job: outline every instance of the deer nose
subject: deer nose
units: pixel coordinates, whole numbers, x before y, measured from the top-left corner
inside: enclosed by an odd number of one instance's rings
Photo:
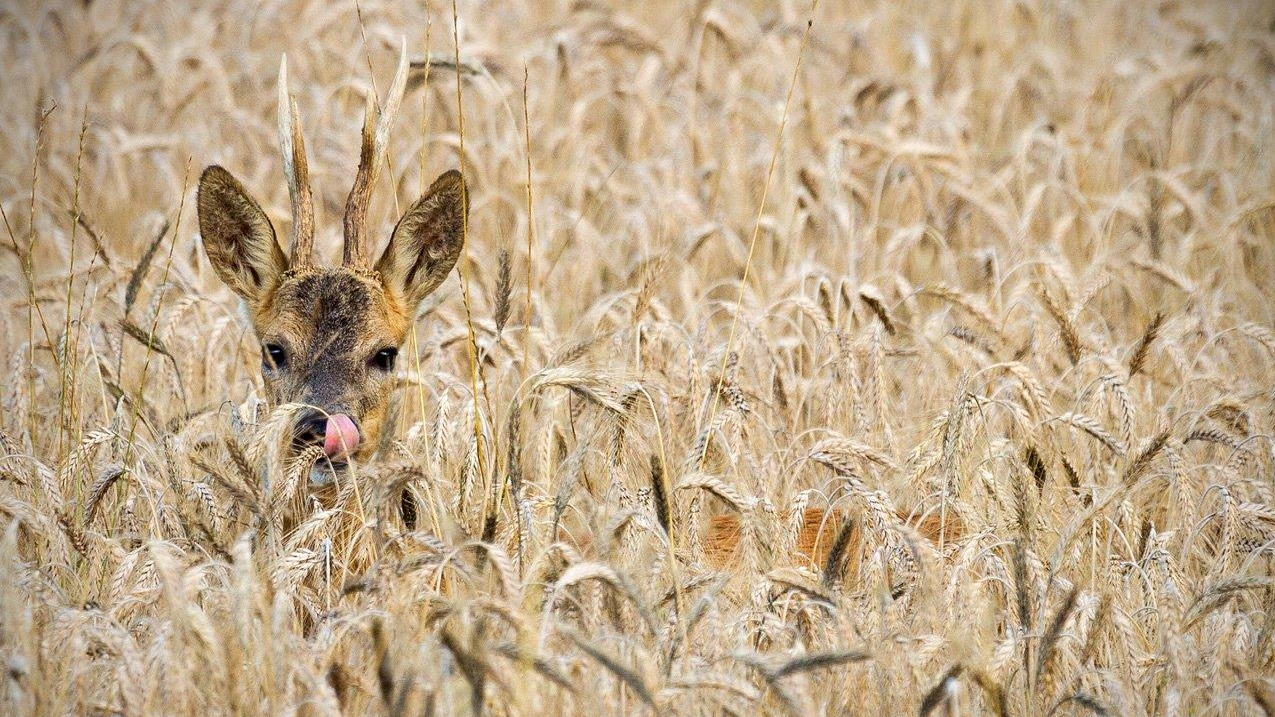
[[[326,415],[316,411],[305,414],[299,419],[294,428],[294,445],[299,447],[322,446],[325,454],[330,460],[345,460],[356,451],[361,441],[361,435],[355,421],[348,414],[338,413]]]

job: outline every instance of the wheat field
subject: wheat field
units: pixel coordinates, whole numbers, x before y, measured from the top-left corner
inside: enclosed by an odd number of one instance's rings
[[[1088,1],[612,2],[161,2],[19,0],[1,6],[0,241],[0,603],[1,713],[17,715],[628,714],[1275,715],[1275,7],[1263,2]],[[367,98],[385,92],[402,40],[414,67],[371,210],[378,238],[440,171],[461,166],[471,191],[466,258],[419,312],[399,366],[392,425],[377,455],[334,495],[315,496],[285,450],[291,408],[263,402],[258,341],[238,300],[218,282],[200,248],[193,187],[204,165],[225,164],[263,204],[282,236],[291,220],[276,138],[276,78],[283,53],[308,141],[320,255],[334,261]],[[807,515],[822,516],[815,559],[795,548]],[[713,526],[736,525],[733,551]]]

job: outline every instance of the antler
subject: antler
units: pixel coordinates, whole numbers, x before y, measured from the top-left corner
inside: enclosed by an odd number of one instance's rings
[[[365,223],[370,197],[386,147],[390,130],[398,110],[405,89],[408,65],[405,42],[401,44],[399,64],[382,108],[378,113],[372,94],[368,96],[362,132],[360,160],[354,183],[347,200],[344,221],[344,240],[343,263],[350,266],[367,268],[370,264],[368,260],[369,248],[365,244]]]
[[[308,167],[303,136],[301,132],[298,109],[288,90],[287,69],[287,59],[285,54],[280,63],[278,86],[278,132],[285,173],[287,179],[293,219],[290,253],[292,267],[311,264],[314,230],[314,219],[311,188],[308,179]]]

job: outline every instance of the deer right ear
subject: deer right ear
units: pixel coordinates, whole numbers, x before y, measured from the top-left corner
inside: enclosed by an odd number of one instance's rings
[[[468,204],[466,189],[461,174],[454,169],[439,176],[421,198],[400,219],[376,267],[387,287],[399,293],[412,310],[430,293],[442,283],[461,255]]]
[[[287,267],[287,260],[276,240],[274,230],[264,211],[247,193],[241,184],[225,169],[215,165],[207,168],[200,178],[197,201],[199,223],[205,251],[218,277],[230,288],[249,302],[254,302],[277,283]]]

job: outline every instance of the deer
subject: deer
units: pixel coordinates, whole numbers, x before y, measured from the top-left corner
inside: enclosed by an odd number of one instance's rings
[[[321,454],[310,470],[311,487],[321,488],[348,473],[351,460],[362,463],[371,458],[385,425],[396,359],[420,303],[443,283],[463,252],[468,211],[467,187],[459,170],[445,171],[401,216],[379,258],[373,265],[367,220],[368,206],[393,121],[405,89],[408,65],[404,49],[383,107],[379,111],[370,96],[365,110],[358,171],[344,207],[342,263],[335,267],[319,266],[313,259],[314,217],[305,146],[296,102],[288,92],[286,56],[280,63],[277,129],[293,217],[289,252],[283,253],[267,214],[230,172],[215,164],[203,170],[197,190],[197,211],[204,250],[215,273],[246,304],[261,351],[261,372],[269,405],[303,404],[292,425],[292,452],[313,448]],[[843,525],[839,554],[854,558],[862,533],[838,511],[806,509],[794,559],[817,565],[826,561]],[[741,528],[737,516],[716,516],[708,523],[705,557],[711,566],[726,567],[736,560]],[[936,517],[899,512],[899,520],[913,523],[926,538],[937,540],[941,529]],[[959,533],[959,526],[947,525],[948,536]]]
[[[349,470],[350,461],[365,462],[373,455],[386,422],[396,360],[421,302],[442,284],[462,254],[468,213],[467,187],[459,170],[446,171],[401,215],[377,261],[371,262],[373,243],[368,225],[368,206],[387,148],[388,138],[406,86],[408,65],[405,45],[400,50],[397,69],[383,105],[378,109],[370,92],[366,103],[357,171],[344,208],[342,260],[339,266],[322,266],[314,260],[314,212],[305,145],[297,105],[288,88],[286,55],[281,59],[278,86],[278,135],[292,213],[290,248],[285,255],[266,212],[231,173],[219,165],[208,166],[200,175],[196,204],[203,249],[217,277],[245,303],[261,352],[261,373],[268,405],[301,404],[290,430],[293,454],[312,447],[319,454],[309,473],[311,486],[323,486]]]
[[[803,510],[790,561],[805,567],[837,571],[848,576],[856,574],[864,542],[861,520],[847,510],[810,507]],[[720,569],[730,568],[739,561],[743,528],[739,514],[723,514],[710,517],[703,546],[705,561],[709,566]],[[896,509],[894,517],[902,524],[908,526],[930,543],[936,545],[964,537],[964,526],[955,515],[941,516],[936,512]],[[835,567],[830,561],[838,562]]]

